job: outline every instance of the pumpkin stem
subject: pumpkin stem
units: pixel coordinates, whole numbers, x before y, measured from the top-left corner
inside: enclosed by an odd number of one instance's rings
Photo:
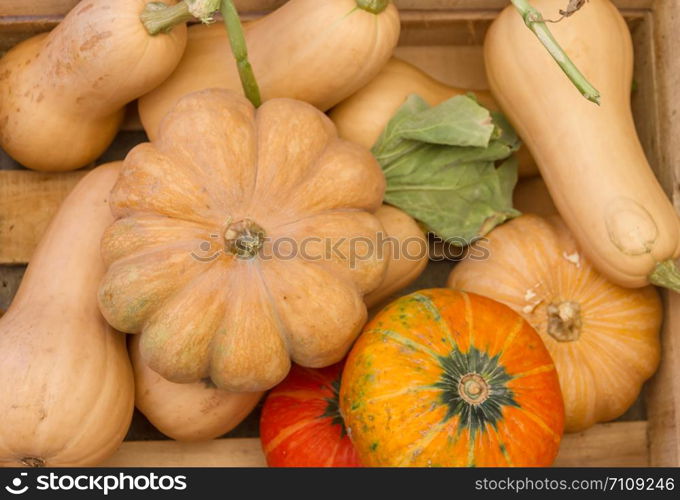
[[[668,260],[657,264],[653,272],[648,277],[650,283],[660,287],[667,288],[676,292],[680,293],[680,272],[673,260]]]
[[[374,14],[379,14],[383,12],[390,4],[390,0],[356,0],[357,6],[361,9]]]
[[[256,108],[260,106],[262,101],[258,84],[252,67],[248,59],[247,47],[242,25],[237,11],[232,0],[223,0],[220,8],[228,34],[232,52],[236,60],[240,78],[245,95]]]
[[[23,465],[28,467],[37,468],[45,467],[45,460],[41,458],[35,457],[25,457],[20,460]]]
[[[458,387],[459,393],[462,399],[471,404],[477,405],[482,403],[488,399],[490,391],[489,386],[482,376],[476,373],[470,373],[463,376],[460,380]]]
[[[250,219],[244,219],[228,226],[224,234],[226,253],[241,259],[251,259],[256,257],[264,244],[266,238],[266,234],[263,228]]]
[[[194,18],[200,19],[202,23],[210,23],[214,21],[213,14],[219,9],[221,0],[184,0],[174,5],[169,5],[162,2],[151,2],[147,4],[140,15],[140,19],[149,34],[153,36],[163,33],[168,33],[177,25],[188,21]]]
[[[548,333],[559,342],[568,342],[577,340],[580,335],[582,323],[579,304],[571,301],[565,301],[558,304],[551,304],[547,307],[548,321]]]
[[[554,37],[547,26],[541,13],[530,4],[528,0],[511,0],[513,4],[520,14],[528,28],[534,33],[563,71],[584,97],[588,100],[598,105],[600,104],[600,94],[598,90],[594,88],[564,51]]]

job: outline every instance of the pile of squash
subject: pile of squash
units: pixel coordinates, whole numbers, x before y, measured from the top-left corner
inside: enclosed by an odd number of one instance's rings
[[[55,173],[85,167],[100,156],[119,131],[127,104],[137,99],[141,121],[150,141],[133,148],[123,161],[95,167],[64,201],[33,256],[16,297],[0,323],[0,466],[92,466],[112,455],[125,437],[135,405],[164,435],[186,441],[214,439],[231,430],[249,414],[269,389],[261,417],[261,440],[270,466],[549,466],[557,455],[563,432],[579,431],[623,415],[659,364],[662,306],[653,284],[678,290],[680,281],[671,260],[680,256],[680,220],[652,173],[636,135],[629,102],[633,64],[630,32],[611,0],[591,0],[577,14],[551,28],[564,49],[601,92],[600,107],[581,98],[511,5],[494,21],[485,40],[484,57],[492,92],[477,92],[469,105],[503,113],[525,143],[515,154],[522,179],[515,193],[515,211],[485,226],[447,279],[448,288],[423,290],[389,301],[419,276],[428,262],[427,250],[415,258],[395,257],[394,247],[408,241],[427,249],[426,225],[384,201],[388,186],[383,166],[369,149],[389,135],[391,120],[416,93],[428,107],[464,97],[468,90],[451,88],[393,55],[400,33],[399,13],[390,0],[291,0],[263,18],[236,29],[231,1],[211,0],[82,0],[53,31],[22,42],[0,59],[0,147],[24,166]],[[350,240],[378,249],[385,234],[391,236],[384,257],[370,251],[351,259]],[[557,12],[564,0],[533,0],[543,13]],[[289,253],[272,242],[306,243],[303,253]],[[586,52],[579,40],[596,30],[604,34]],[[229,33],[211,18],[219,8],[232,24]],[[253,80],[263,103],[253,99]],[[327,244],[340,251],[328,256]]]

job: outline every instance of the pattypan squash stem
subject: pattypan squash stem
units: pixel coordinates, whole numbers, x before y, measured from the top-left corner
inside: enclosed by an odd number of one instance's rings
[[[232,0],[222,0],[220,9],[224,20],[231,46],[232,52],[236,60],[240,78],[245,95],[256,108],[261,105],[261,96],[258,84],[255,77],[253,69],[248,59],[247,47],[242,25],[237,11]]]
[[[657,286],[663,287],[674,291],[680,293],[680,272],[673,260],[668,260],[657,264],[653,272],[649,276],[649,282]]]
[[[374,14],[379,14],[383,12],[390,4],[390,0],[356,0],[357,6],[361,9]]]
[[[140,19],[149,34],[153,36],[163,33],[168,33],[177,25],[188,21],[194,18],[198,19],[204,23],[210,23],[214,21],[213,15],[220,7],[221,0],[183,0],[174,5],[169,5],[162,2],[152,2],[148,3],[140,15]]]
[[[594,88],[567,55],[556,40],[548,28],[541,13],[530,4],[528,0],[511,0],[516,9],[518,10],[527,26],[537,37],[567,76],[586,99],[598,105],[600,104],[600,94],[598,90]]]

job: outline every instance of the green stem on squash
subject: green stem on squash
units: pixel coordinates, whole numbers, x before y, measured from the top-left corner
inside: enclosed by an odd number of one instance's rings
[[[548,28],[540,12],[531,5],[528,0],[511,0],[516,9],[518,10],[527,26],[537,37],[567,76],[586,99],[598,105],[600,104],[600,92],[594,87],[589,82],[567,55],[556,40]]]
[[[242,25],[237,11],[232,0],[222,0],[220,8],[228,34],[232,52],[236,60],[240,78],[245,95],[256,108],[261,105],[261,96],[258,84],[252,67],[248,59],[247,47]]]
[[[140,15],[140,19],[149,34],[153,36],[163,33],[168,33],[177,25],[195,18],[206,24],[214,21],[212,16],[220,7],[220,0],[183,0],[173,5],[169,5],[160,1],[156,1],[148,3]]]
[[[657,286],[669,289],[674,291],[680,293],[680,271],[673,260],[668,260],[657,264],[653,272],[648,276],[650,283],[651,283]]]
[[[385,10],[390,4],[390,0],[356,0],[357,6],[361,9],[374,14],[379,14]]]

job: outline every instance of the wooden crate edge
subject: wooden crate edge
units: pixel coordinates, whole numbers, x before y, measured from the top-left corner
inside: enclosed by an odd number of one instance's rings
[[[107,467],[265,467],[266,463],[258,438],[235,438],[196,443],[183,443],[175,441],[135,441],[125,442],[114,456],[101,465]],[[648,465],[647,421],[633,421],[599,424],[584,432],[565,435],[560,453],[554,466],[565,467],[640,467]]]

